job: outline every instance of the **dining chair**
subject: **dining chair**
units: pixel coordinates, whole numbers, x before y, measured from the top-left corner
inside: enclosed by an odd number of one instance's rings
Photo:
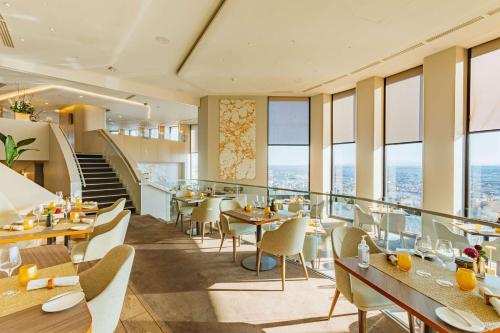
[[[436,235],[438,239],[443,239],[451,241],[453,248],[459,249],[460,253],[463,253],[464,249],[470,246],[469,240],[464,236],[458,234],[454,232],[448,227],[446,222],[439,221],[435,219],[432,219],[434,229]]]
[[[190,222],[190,230],[194,229],[192,224],[197,223],[201,224],[201,237],[202,243],[204,242],[205,230],[205,225],[210,222],[210,232],[214,231],[213,230],[213,224],[218,222],[220,217],[220,205],[223,198],[212,197],[208,198],[201,203],[199,207],[195,207],[192,211]],[[191,239],[191,233],[190,236]]]
[[[230,210],[241,209],[242,207],[238,201],[234,200],[222,200],[220,204],[220,209],[221,213],[220,217],[219,226],[221,233],[221,241],[219,251],[220,254],[225,239],[227,235],[232,238],[233,244],[233,262],[237,261],[236,260],[236,243],[241,244],[241,236],[246,235],[251,235],[256,233],[256,226],[249,224],[240,222],[226,215],[223,215],[222,212]]]
[[[114,219],[121,211],[123,211],[125,206],[126,200],[125,198],[121,198],[117,200],[110,206],[98,210],[96,214],[96,219],[94,223],[94,226],[96,226],[107,223]]]
[[[481,244],[483,247],[483,249],[486,253],[490,260],[492,260],[497,263],[497,266],[500,265],[500,238],[497,238],[492,241],[485,241]],[[492,251],[492,255],[490,258],[490,253],[488,248],[486,248],[487,246],[496,248]]]
[[[131,214],[130,210],[124,210],[117,215],[114,219],[107,223],[96,226],[90,235],[89,240],[77,243],[71,250],[71,258],[73,263],[78,264],[84,262],[96,260],[102,258],[113,248],[124,243],[125,236],[129,222]]]
[[[336,304],[341,294],[351,303],[358,308],[358,318],[359,332],[364,333],[366,330],[366,316],[368,311],[375,311],[386,310],[394,308],[395,304],[359,280],[352,276],[341,267],[334,265],[335,271],[336,288],[328,316],[328,321],[332,317]],[[382,251],[365,231],[356,227],[344,226],[333,229],[331,236],[333,253],[334,259],[337,259],[357,256],[358,246],[363,236],[366,235],[366,242],[370,249],[370,254],[381,253]],[[408,313],[408,317],[410,325],[410,332],[413,332],[413,316]]]
[[[126,292],[135,254],[134,248],[129,245],[120,245],[113,248],[95,265],[79,274],[79,281],[86,298],[87,304],[92,317],[92,332],[113,332],[117,327],[123,305]]]
[[[364,226],[367,226],[372,227],[372,232],[376,235],[378,230],[378,237],[380,237],[380,227],[379,223],[376,222],[372,214],[364,211],[359,204],[355,204],[355,215],[354,226],[359,228],[364,229]]]
[[[297,203],[293,202],[295,203],[291,203],[288,205],[288,209],[287,209],[289,212],[296,213],[304,210],[304,205],[301,203]]]
[[[325,200],[321,200],[321,202],[311,205],[310,212],[310,217],[312,218],[316,218],[320,220],[321,223],[322,221],[324,216],[325,210]]]
[[[380,222],[380,232],[384,230],[384,242],[388,242],[388,234],[391,233],[397,234],[399,236],[401,244],[403,243],[403,238],[402,234],[405,230],[406,226],[406,218],[404,214],[393,213],[389,212],[389,213],[384,214]]]
[[[185,218],[190,216],[191,215],[193,210],[196,206],[196,204],[190,204],[182,202],[178,200],[176,200],[177,210],[176,226],[176,228],[180,220],[181,228],[182,233],[184,230],[184,226]],[[177,191],[175,196],[179,198],[182,197],[187,197],[191,191],[187,189],[185,189]]]
[[[302,267],[307,280],[308,278],[308,273],[305,264],[305,260],[302,252],[303,248],[307,224],[307,218],[300,218],[284,222],[277,230],[268,231],[264,234],[262,239],[258,245],[257,268],[257,276],[260,272],[260,264],[263,251],[264,252],[280,257],[282,273],[282,290],[284,291],[285,286],[286,264],[286,256],[299,255]]]

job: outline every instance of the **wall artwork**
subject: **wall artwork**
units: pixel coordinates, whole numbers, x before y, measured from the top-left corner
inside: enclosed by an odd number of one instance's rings
[[[251,180],[255,179],[256,173],[256,101],[245,99],[221,99],[219,110],[220,113],[219,122],[220,137],[219,142],[219,175],[222,180]]]

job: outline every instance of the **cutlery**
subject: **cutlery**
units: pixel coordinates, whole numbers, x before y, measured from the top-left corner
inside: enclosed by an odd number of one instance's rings
[[[473,323],[469,322],[471,321],[459,311],[456,309],[452,307],[447,307],[447,309],[448,309],[456,315],[470,327],[473,326]]]

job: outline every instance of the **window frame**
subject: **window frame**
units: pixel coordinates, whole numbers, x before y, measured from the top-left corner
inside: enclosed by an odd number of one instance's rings
[[[308,172],[307,191],[305,192],[310,192],[310,183],[311,169],[310,165],[311,157],[311,150],[310,146],[311,142],[311,97],[288,97],[268,96],[267,101],[267,155],[266,174],[268,193],[268,197],[270,192],[269,179],[269,146],[284,147],[308,147]],[[270,144],[269,141],[270,126],[269,116],[270,102],[275,101],[281,101],[307,101],[308,105],[308,144]],[[292,189],[285,189],[284,190],[304,192],[302,190]]]

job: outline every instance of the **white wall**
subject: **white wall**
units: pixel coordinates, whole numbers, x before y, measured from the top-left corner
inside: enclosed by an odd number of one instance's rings
[[[0,118],[0,132],[6,135],[12,135],[15,141],[17,142],[24,139],[31,138],[36,138],[35,142],[25,147],[26,148],[38,149],[40,151],[26,151],[18,160],[45,161],[49,160],[49,123],[40,123],[28,121]],[[3,144],[0,144],[0,160],[5,160],[5,154]]]

